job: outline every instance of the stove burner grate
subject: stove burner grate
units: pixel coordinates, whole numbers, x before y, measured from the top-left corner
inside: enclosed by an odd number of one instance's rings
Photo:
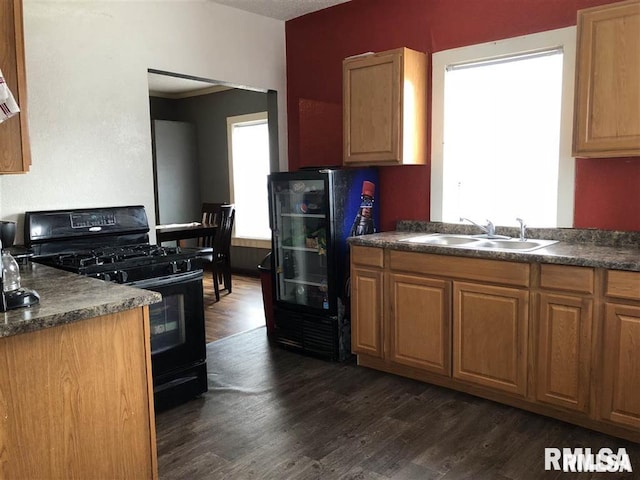
[[[53,260],[53,264],[61,266],[82,268],[96,265],[115,264],[143,258],[164,257],[181,253],[180,247],[164,247],[157,245],[143,244],[145,245],[139,245],[120,247],[107,247],[94,250],[89,250],[57,255]]]

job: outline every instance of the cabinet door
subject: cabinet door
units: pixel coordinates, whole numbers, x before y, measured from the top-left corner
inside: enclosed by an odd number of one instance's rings
[[[12,93],[21,110],[18,114],[2,123],[0,131],[0,173],[20,173],[28,171],[31,161],[26,110],[27,109],[23,30],[22,7],[22,0],[3,0],[0,4],[0,66],[7,85]]]
[[[458,379],[498,390],[523,396],[526,394],[527,372],[528,304],[529,293],[525,290],[459,282],[454,282],[453,325],[453,376]]]
[[[396,274],[391,274],[390,279],[391,302],[390,333],[391,340],[390,359],[395,362],[428,371],[450,376],[450,317],[451,283],[443,280]]]
[[[603,329],[603,350],[601,404],[601,413],[603,418],[622,425],[640,429],[640,306],[609,303],[605,305],[605,315]]]
[[[402,57],[399,50],[388,53],[363,57],[345,61],[343,65],[344,111],[344,162],[351,164],[365,164],[383,161],[400,162],[400,128],[401,106],[400,94]]]
[[[574,136],[574,155],[588,157],[640,156],[640,51],[640,2],[634,0],[578,11],[578,42]]]
[[[145,307],[0,339],[0,405],[2,456],[0,479],[64,478],[93,479],[131,478],[136,479],[157,479],[157,462],[151,369],[149,320]]]
[[[353,267],[351,273],[351,303],[352,353],[363,354],[383,358],[382,334],[383,294],[382,290],[383,282],[383,271],[363,268]]]
[[[537,338],[537,400],[583,412],[588,410],[590,386],[592,313],[592,300],[583,297],[540,293],[538,299]]]

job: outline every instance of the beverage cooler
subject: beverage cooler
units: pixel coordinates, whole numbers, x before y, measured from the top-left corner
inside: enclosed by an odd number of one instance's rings
[[[377,169],[373,168],[355,169],[331,169],[276,173],[269,175],[270,224],[272,237],[275,342],[311,354],[342,361],[350,355],[350,322],[345,313],[347,298],[347,282],[349,274],[348,236],[374,233],[378,223],[378,210],[374,201],[378,179]]]

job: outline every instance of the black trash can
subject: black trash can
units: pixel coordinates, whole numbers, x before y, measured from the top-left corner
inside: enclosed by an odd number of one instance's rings
[[[272,256],[270,251],[264,258],[258,266],[259,273],[261,281],[266,324],[266,328],[268,337],[273,337],[275,326],[274,322],[273,299],[273,285],[271,272],[272,270]]]

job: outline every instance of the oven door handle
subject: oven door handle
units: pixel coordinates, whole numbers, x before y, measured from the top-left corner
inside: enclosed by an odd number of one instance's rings
[[[145,288],[158,287],[166,285],[186,282],[200,278],[204,275],[202,269],[192,271],[179,274],[174,274],[162,277],[158,277],[127,283],[126,285],[138,288]]]

